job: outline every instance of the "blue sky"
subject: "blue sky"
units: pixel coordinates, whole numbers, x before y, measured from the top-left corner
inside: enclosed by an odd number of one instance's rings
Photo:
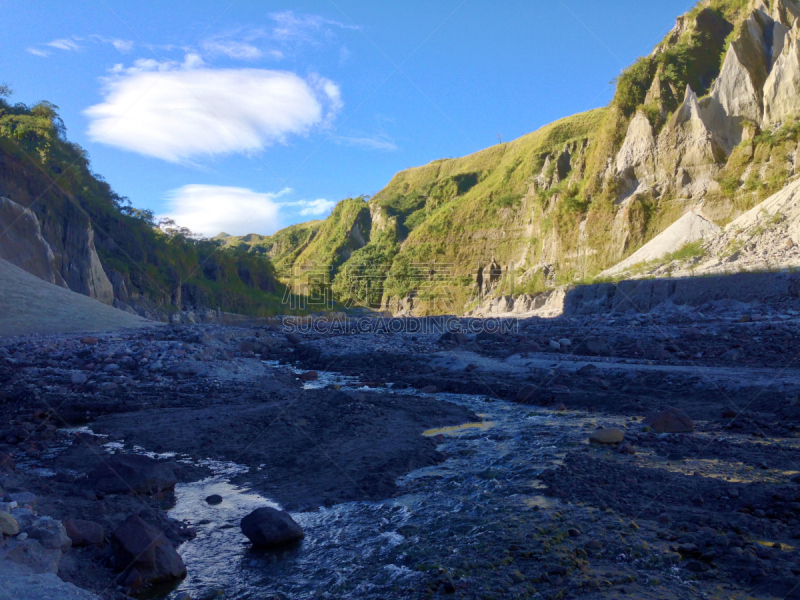
[[[461,156],[526,134],[555,119],[609,103],[614,88],[608,83],[639,55],[647,54],[691,5],[685,1],[593,0],[516,1],[438,0],[383,2],[356,0],[282,1],[235,1],[169,0],[138,2],[115,0],[0,0],[0,80],[14,89],[13,101],[31,104],[44,99],[58,105],[70,139],[88,149],[93,169],[136,206],[169,216],[198,232],[212,236],[224,229],[230,234],[269,233],[289,224],[326,216],[336,200],[379,191],[397,171],[441,158]]]

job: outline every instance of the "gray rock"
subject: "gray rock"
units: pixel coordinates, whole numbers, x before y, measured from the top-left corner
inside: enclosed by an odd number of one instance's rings
[[[31,527],[40,518],[32,512],[30,509],[24,508],[11,509],[10,514],[15,518],[19,525],[21,530]]]
[[[61,522],[48,517],[41,517],[33,526],[25,530],[29,538],[37,540],[47,549],[58,549],[63,552],[69,549],[72,544],[71,540]]]
[[[86,375],[82,373],[73,373],[71,376],[71,383],[75,385],[81,385],[85,383],[89,379]]]
[[[0,561],[7,560],[29,567],[34,573],[57,573],[62,553],[57,549],[46,549],[36,540],[31,539],[19,540],[10,539],[0,544]]]
[[[7,502],[17,502],[18,506],[31,509],[35,509],[36,505],[36,495],[30,492],[18,492],[7,494],[5,498]]]
[[[2,584],[0,591],[0,597],[16,600],[99,600],[98,596],[64,581],[52,573],[37,574],[32,569],[20,564],[7,560],[0,562],[0,580]]]
[[[300,540],[305,536],[302,529],[287,512],[277,510],[270,507],[262,507],[254,511],[242,519],[241,524],[242,533],[257,547],[271,547],[283,545]]]
[[[744,356],[744,351],[740,348],[735,348],[726,352],[722,355],[722,359],[734,362],[741,360]]]

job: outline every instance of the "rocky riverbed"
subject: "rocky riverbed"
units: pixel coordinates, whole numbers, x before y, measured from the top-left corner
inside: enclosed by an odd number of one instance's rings
[[[799,368],[800,312],[794,304],[752,305],[723,301],[696,308],[569,318],[521,320],[500,334],[496,323],[453,320],[376,321],[308,327],[193,325],[85,337],[65,335],[0,339],[0,484],[5,527],[0,565],[22,565],[16,579],[48,573],[104,598],[149,597],[410,598],[439,593],[468,598],[603,598],[614,597],[675,598],[800,597],[800,522]],[[240,518],[261,505],[287,509],[306,532],[303,541],[279,550],[254,550],[239,529]],[[664,421],[644,420],[672,406],[682,433],[662,433]],[[467,333],[441,331],[460,324]]]

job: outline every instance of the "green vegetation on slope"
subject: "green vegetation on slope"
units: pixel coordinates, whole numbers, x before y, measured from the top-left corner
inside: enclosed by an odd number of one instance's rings
[[[729,203],[728,216],[722,220],[723,224],[734,216],[755,206],[783,188],[792,173],[793,156],[797,153],[800,143],[800,121],[791,119],[774,130],[768,130],[743,140],[733,151],[728,161],[716,178],[719,185],[719,190],[709,195],[709,201],[719,204]]]
[[[704,0],[682,18],[651,55],[641,58],[618,77],[616,94],[610,106],[562,119],[522,138],[457,159],[438,160],[396,174],[389,184],[369,201],[369,235],[363,236],[364,246],[353,250],[351,240],[342,234],[341,218],[333,216],[320,225],[319,234],[329,242],[323,255],[343,258],[334,271],[333,291],[344,301],[366,300],[372,306],[411,296],[423,301],[434,277],[419,274],[449,271],[455,310],[473,302],[479,270],[495,260],[504,270],[501,279],[492,281],[493,293],[541,291],[547,284],[541,271],[521,279],[521,288],[503,284],[511,273],[542,263],[555,266],[556,283],[586,280],[635,251],[683,214],[687,201],[674,190],[640,192],[622,206],[625,182],[612,169],[633,115],[642,110],[658,135],[682,102],[688,84],[700,97],[708,93],[722,66],[727,49],[749,12],[749,0]],[[743,142],[720,175],[720,192],[712,192],[705,203],[710,211],[715,206],[736,203],[736,210],[764,198],[785,180],[787,157],[796,145],[792,125],[789,129]],[[296,263],[310,252],[305,248],[294,257]],[[762,169],[746,169],[749,164],[762,164]]]
[[[14,199],[31,208],[37,214],[45,232],[64,230],[71,218],[93,225],[97,250],[107,274],[118,273],[127,283],[134,296],[144,297],[166,311],[177,296],[174,292],[180,287],[184,304],[202,305],[247,314],[272,314],[281,311],[282,288],[276,280],[272,266],[268,259],[245,251],[221,250],[219,241],[195,239],[174,225],[159,229],[151,212],[133,208],[128,199],[117,195],[103,178],[92,172],[86,151],[66,139],[65,129],[54,105],[44,102],[31,107],[21,104],[11,105],[2,97],[10,94],[5,87],[0,97],[0,183]]]
[[[283,229],[271,236],[262,236],[255,233],[240,237],[229,236],[223,240],[223,246],[229,248],[235,248],[260,254],[266,255],[279,273],[291,268],[299,256],[317,236],[324,221],[311,221],[291,226]]]

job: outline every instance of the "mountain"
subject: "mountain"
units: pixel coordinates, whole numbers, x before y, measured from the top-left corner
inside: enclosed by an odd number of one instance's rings
[[[258,240],[226,239],[226,244],[268,254],[287,272],[316,260],[331,266],[333,292],[340,298],[400,312],[411,310],[417,313],[449,311],[429,290],[446,279],[451,309],[462,312],[501,294],[539,293],[555,286],[590,280],[629,257],[689,212],[720,228],[783,188],[794,174],[800,128],[800,5],[793,0],[705,0],[681,17],[663,41],[619,75],[615,97],[609,106],[563,119],[521,138],[462,158],[442,160],[398,173],[374,198],[347,199],[325,221],[299,225]]]
[[[199,310],[210,317],[213,313],[207,309],[262,315],[283,311],[284,286],[277,281],[272,264],[266,257],[222,246],[222,240],[197,240],[187,231],[167,221],[158,227],[151,212],[132,208],[128,200],[116,194],[102,177],[92,172],[85,150],[67,140],[65,129],[53,105],[45,102],[29,107],[22,104],[11,105],[0,94],[0,257],[48,282],[141,316],[163,320],[179,311]]]

